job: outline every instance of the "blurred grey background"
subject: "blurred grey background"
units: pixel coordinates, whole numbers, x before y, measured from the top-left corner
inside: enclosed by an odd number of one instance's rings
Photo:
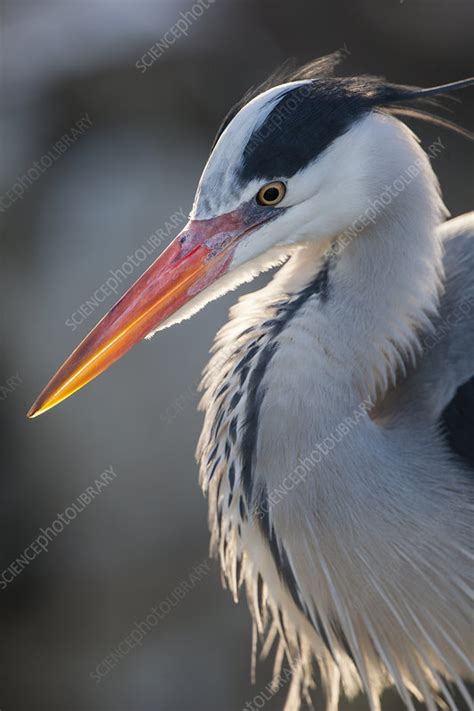
[[[91,674],[155,607],[169,598],[194,567],[208,558],[207,510],[197,482],[194,450],[201,424],[195,389],[214,335],[238,294],[231,294],[188,321],[144,343],[95,382],[44,417],[28,422],[24,413],[52,373],[117,298],[109,294],[86,317],[77,310],[157,229],[165,230],[167,243],[180,228],[165,226],[179,209],[187,213],[216,128],[230,106],[290,55],[300,63],[343,47],[343,73],[373,72],[405,84],[432,85],[472,75],[473,2],[458,0],[217,0],[144,71],[135,64],[193,6],[193,0],[4,0],[1,4],[0,212],[2,253],[1,278],[3,292],[0,414],[5,446],[1,482],[2,571],[111,464],[118,477],[0,593],[2,655],[0,701],[1,711],[187,711],[237,711],[264,689],[270,678],[270,664],[259,666],[255,687],[250,684],[250,620],[244,600],[237,607],[222,588],[216,561],[205,574],[142,640],[97,682]],[[434,165],[453,216],[472,208],[473,149],[465,139],[436,127],[413,124],[426,146],[440,135],[446,147]],[[91,126],[13,201],[4,195],[87,113]],[[472,126],[474,92],[464,92],[452,118],[465,127]],[[145,259],[119,286],[121,295],[158,253]],[[283,708],[284,690],[265,703],[268,710]],[[387,693],[385,710],[401,709],[395,696]],[[350,708],[366,709],[363,698]],[[316,709],[323,703],[315,694]]]

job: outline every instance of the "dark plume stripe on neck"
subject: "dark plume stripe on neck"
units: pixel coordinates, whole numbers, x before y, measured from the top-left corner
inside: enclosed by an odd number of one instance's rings
[[[269,340],[260,353],[257,361],[251,372],[248,380],[245,419],[242,430],[241,450],[242,464],[242,483],[249,510],[252,510],[253,470],[255,461],[260,412],[265,393],[265,389],[262,382],[268,367],[278,349],[277,337],[296,315],[301,307],[313,296],[319,296],[320,302],[324,303],[328,300],[330,288],[329,276],[330,270],[335,258],[332,255],[326,258],[322,267],[316,276],[305,288],[282,304],[275,307],[275,316],[265,323],[268,329]]]

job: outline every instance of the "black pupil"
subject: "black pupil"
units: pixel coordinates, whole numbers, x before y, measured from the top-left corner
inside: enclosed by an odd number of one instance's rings
[[[273,202],[278,199],[278,198],[280,194],[279,190],[275,187],[271,187],[267,189],[266,189],[263,194],[264,200],[268,202]]]

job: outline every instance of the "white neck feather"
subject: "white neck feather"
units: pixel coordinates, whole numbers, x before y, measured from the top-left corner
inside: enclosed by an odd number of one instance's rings
[[[310,305],[305,309],[305,327],[314,330],[320,359],[325,362],[322,377],[328,376],[356,392],[358,399],[383,393],[395,379],[397,371],[404,368],[408,357],[413,360],[419,347],[417,332],[430,327],[430,318],[436,311],[443,278],[443,250],[437,227],[447,213],[440,196],[437,180],[426,157],[419,147],[414,145],[415,158],[421,159],[421,168],[418,175],[377,217],[375,224],[370,223],[358,233],[350,229],[329,244],[310,244],[300,248],[280,271],[268,288],[272,293],[295,292],[308,284],[330,255],[328,300],[317,307]]]

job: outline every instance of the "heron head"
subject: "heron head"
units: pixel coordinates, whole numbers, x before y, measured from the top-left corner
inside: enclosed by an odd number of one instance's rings
[[[397,122],[377,109],[385,101],[397,101],[408,93],[405,88],[389,86],[371,78],[304,78],[279,84],[259,93],[232,113],[220,129],[201,177],[189,221],[179,235],[85,338],[46,386],[28,413],[31,418],[53,407],[101,373],[139,341],[157,331],[192,315],[208,302],[283,260],[300,246],[312,240],[325,244],[352,224],[386,175],[380,174],[381,166],[390,171],[396,163],[400,151],[393,151],[390,161],[375,160]]]
[[[270,253],[285,255],[291,247],[307,240],[325,240],[345,229],[359,212],[368,188],[365,172],[367,161],[367,130],[357,130],[358,123],[370,114],[369,104],[347,85],[336,80],[303,80],[278,85],[258,95],[242,107],[220,130],[200,180],[188,228],[191,233],[216,225],[218,234],[227,227],[237,236],[227,244],[231,258],[229,266],[234,269]]]

